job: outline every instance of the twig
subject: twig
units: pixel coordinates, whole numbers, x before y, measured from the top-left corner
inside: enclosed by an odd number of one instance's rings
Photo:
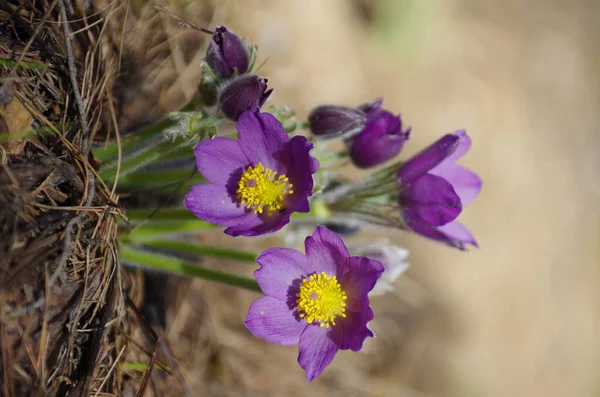
[[[59,259],[58,264],[50,279],[50,286],[52,287],[61,273],[64,266],[72,251],[72,229],[74,225],[80,222],[83,222],[86,216],[90,213],[86,211],[79,214],[70,220],[65,227],[65,233],[66,233],[63,245],[63,251]],[[85,206],[88,207],[92,204],[95,194],[96,187],[94,174],[86,167],[89,177],[87,196]]]
[[[87,155],[89,131],[85,114],[85,110],[77,82],[77,74],[72,46],[70,29],[67,22],[68,22],[64,0],[59,0],[58,4],[63,21],[62,25],[65,36],[65,42],[67,49],[67,58],[70,77],[78,110],[82,132],[82,154],[85,161]],[[82,212],[70,220],[65,227],[65,237],[63,245],[63,251],[58,261],[58,264],[50,279],[50,286],[54,285],[72,251],[72,229],[74,225],[84,221],[85,217],[88,216],[88,212]],[[86,167],[88,178],[88,188],[85,206],[89,207],[92,203],[95,196],[96,184],[95,176],[89,168],[89,163]]]
[[[63,0],[59,0],[59,6],[61,17],[63,21],[62,25],[65,36],[65,42],[67,53],[67,59],[70,78],[74,93],[76,103],[78,110],[82,132],[82,151],[84,155],[87,155],[88,147],[89,130],[85,114],[85,109],[79,89],[77,81],[77,71],[75,67],[75,62],[72,45],[70,27],[69,29],[65,4]]]

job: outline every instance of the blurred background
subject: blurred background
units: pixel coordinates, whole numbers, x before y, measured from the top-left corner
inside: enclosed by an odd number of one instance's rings
[[[380,396],[500,397],[513,396],[600,396],[599,236],[600,162],[600,3],[596,0],[509,0],[502,2],[482,0],[218,0],[208,15],[200,2],[169,2],[168,7],[199,26],[213,27],[222,23],[258,47],[258,63],[268,59],[261,71],[275,91],[270,103],[291,106],[303,121],[311,108],[326,102],[353,106],[383,96],[385,108],[400,113],[414,131],[402,157],[417,151],[444,134],[464,127],[473,139],[473,149],[460,162],[480,174],[484,182],[481,195],[460,217],[478,239],[480,247],[464,253],[406,233],[373,232],[358,239],[371,239],[383,234],[410,252],[411,269],[399,279],[393,293],[374,299],[375,319],[371,326],[377,336],[359,353],[341,352],[323,375],[309,386],[296,362],[297,348],[270,345],[251,336],[242,324],[248,305],[258,295],[200,281],[179,282],[164,332],[181,364],[188,391],[199,395]],[[193,48],[196,55],[160,100],[165,111],[194,93],[189,81],[198,77],[204,48]],[[175,27],[170,33],[184,49],[187,38],[201,33]],[[276,236],[261,240],[264,245],[282,245]],[[235,243],[252,247],[244,239]],[[237,267],[251,275],[252,269]]]

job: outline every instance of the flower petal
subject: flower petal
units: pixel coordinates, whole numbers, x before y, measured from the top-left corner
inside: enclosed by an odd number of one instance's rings
[[[465,249],[464,243],[459,240],[452,239],[452,236],[446,234],[439,230],[441,227],[436,227],[424,221],[410,211],[402,211],[402,216],[404,221],[410,230],[425,237],[441,242],[464,251]]]
[[[267,296],[258,299],[251,304],[245,320],[246,327],[256,336],[264,339],[272,343],[276,343],[287,346],[297,344],[303,331],[307,326],[306,322],[298,318],[285,302]]]
[[[371,308],[367,306],[364,311],[359,312],[347,311],[345,318],[336,319],[335,333],[340,335],[333,338],[341,340],[340,349],[345,350],[359,351],[362,347],[364,340],[368,337],[373,337],[374,335],[367,327],[368,322],[374,318],[374,314]]]
[[[346,246],[340,237],[323,226],[318,225],[311,236],[306,237],[305,242],[305,247],[306,255],[309,264],[313,267],[315,271],[319,273],[323,271],[330,276],[336,275],[339,269],[341,270],[344,263],[350,255]]]
[[[241,150],[238,141],[230,138],[220,137],[216,137],[211,140],[204,140],[194,148],[196,159],[196,164],[201,174],[209,181],[215,184],[226,185],[233,175],[240,172],[245,167],[250,164]]]
[[[401,208],[408,210],[419,217],[424,221],[432,225],[437,226],[445,224],[455,219],[462,212],[462,205],[459,197],[450,183],[442,177],[430,174],[425,174],[400,192],[399,199]]]
[[[232,225],[225,230],[225,233],[234,237],[241,236],[245,236],[250,237],[268,234],[279,230],[290,222],[291,213],[290,211],[286,211],[275,213],[270,216],[265,213],[258,215],[249,210],[245,217],[240,219],[238,224]]]
[[[482,184],[482,179],[476,174],[463,166],[453,164],[443,167],[438,166],[430,173],[439,176],[451,183],[456,193],[460,198],[463,208],[470,204],[477,196],[481,190]]]
[[[458,160],[465,154],[468,152],[471,146],[471,138],[467,135],[466,130],[456,130],[453,135],[458,137],[458,144],[456,148],[453,153],[444,160],[445,161],[438,166],[444,166],[444,164],[450,164],[454,163]]]
[[[206,221],[219,225],[226,226],[238,225],[241,220],[247,216],[244,206],[240,205],[233,199],[225,186],[213,184],[201,184],[192,186],[189,193],[185,196],[184,206],[198,217]]]
[[[369,304],[368,294],[374,287],[384,270],[384,266],[381,262],[364,257],[353,256],[348,258],[344,263],[342,272],[338,279],[343,289],[347,296],[346,304],[348,309],[352,311],[359,312],[367,309]]]
[[[298,212],[310,212],[308,197],[312,195],[313,185],[313,178],[312,174],[316,172],[313,162],[314,160],[309,153],[313,146],[304,136],[294,136],[289,143],[289,158],[285,160],[286,169],[283,171],[293,185],[293,194],[286,197],[286,209]],[[318,161],[316,166],[318,170]]]
[[[305,370],[307,382],[310,382],[321,374],[324,369],[331,363],[339,349],[339,344],[334,341],[331,334],[332,329],[315,325],[309,325],[304,330],[300,336],[298,362],[301,367]]]
[[[286,248],[271,248],[263,252],[256,260],[261,267],[255,271],[254,275],[263,293],[276,299],[286,301],[290,298],[290,292],[294,283],[311,272],[304,254],[294,249]],[[295,302],[295,294],[293,298]]]
[[[457,221],[453,221],[445,225],[438,227],[438,230],[448,237],[448,239],[463,244],[470,244],[476,247],[479,247],[475,239],[469,230],[463,225]]]
[[[290,139],[281,124],[275,117],[268,113],[261,113],[256,109],[245,112],[241,115],[237,124],[238,138],[241,149],[254,166],[261,162],[265,168],[277,170],[279,166],[279,162],[280,152],[284,149],[285,145]]]
[[[447,134],[431,145],[413,157],[401,166],[398,172],[398,176],[403,184],[409,184],[422,176],[441,163],[455,152],[461,138],[453,134]]]

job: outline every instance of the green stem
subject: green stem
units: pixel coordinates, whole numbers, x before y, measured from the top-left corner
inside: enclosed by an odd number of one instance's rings
[[[120,256],[121,260],[128,263],[175,274],[196,277],[225,284],[239,287],[254,291],[261,292],[260,288],[255,280],[245,277],[200,267],[194,264],[162,255],[153,254],[133,249],[126,246],[121,247]]]
[[[221,248],[213,247],[192,242],[169,240],[164,240],[154,240],[144,241],[144,245],[149,247],[156,248],[171,252],[174,256],[178,253],[183,253],[201,256],[209,256],[226,259],[255,263],[256,259],[258,255],[254,253]]]
[[[153,222],[161,221],[166,222],[171,222],[185,220],[189,221],[204,222],[196,217],[191,211],[183,207],[164,207],[157,211],[154,209],[128,209],[126,213],[128,219],[132,222],[139,222],[149,220]],[[152,216],[151,220],[148,218]]]
[[[123,235],[129,240],[137,242],[142,242],[150,240],[154,240],[160,235],[168,235],[173,236],[191,233],[198,232],[216,227],[216,225],[196,219],[188,221],[149,222],[141,226],[130,232],[123,230]]]

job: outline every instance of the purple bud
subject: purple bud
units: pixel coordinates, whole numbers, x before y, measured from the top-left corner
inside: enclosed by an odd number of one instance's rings
[[[380,101],[379,106],[371,107],[368,111],[368,122],[364,129],[358,134],[354,136],[352,140],[348,142],[349,148],[349,152],[351,159],[356,166],[362,168],[366,168],[379,165],[391,159],[399,154],[410,135],[410,128],[403,131],[400,117],[380,108]]]
[[[318,136],[333,138],[339,137],[348,138],[356,134],[362,130],[366,124],[367,118],[366,114],[361,110],[342,106],[332,105],[322,105],[312,110],[309,116],[308,120],[312,133]]]
[[[249,55],[248,50],[240,38],[230,31],[224,26],[219,26],[210,41],[206,55],[206,61],[213,72],[219,79],[227,79],[236,75],[241,75],[247,72],[249,64]]]
[[[271,94],[273,90],[267,90],[267,79],[254,75],[247,75],[234,80],[229,83],[221,90],[219,98],[219,104],[220,108],[225,115],[231,119],[237,121],[241,114],[246,111],[257,107],[261,107]]]

